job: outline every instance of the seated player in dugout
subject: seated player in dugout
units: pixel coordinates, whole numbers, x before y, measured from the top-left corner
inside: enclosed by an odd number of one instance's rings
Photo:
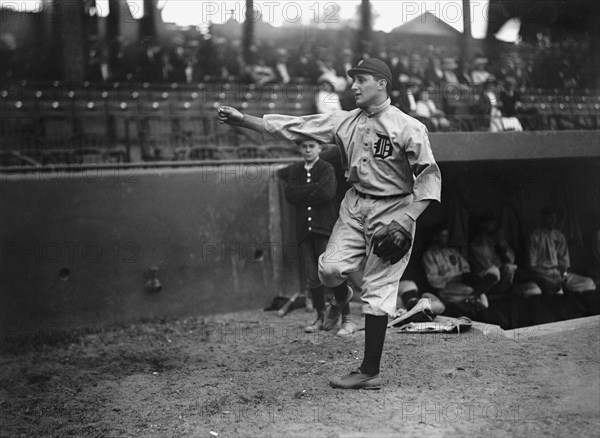
[[[479,278],[475,278],[471,274],[471,269],[469,264],[458,249],[449,246],[450,236],[447,225],[438,225],[432,229],[432,245],[423,253],[422,262],[428,283],[446,306],[451,305],[468,316],[487,320],[487,311],[489,304],[486,293],[498,280],[497,276],[488,273]]]
[[[331,164],[319,157],[323,146],[315,141],[298,142],[298,146],[304,161],[286,167],[279,172],[284,184],[284,191],[286,200],[295,206],[296,237],[299,250],[299,256],[301,272],[300,278],[305,280],[308,287],[317,316],[315,321],[304,329],[306,333],[313,333],[324,329],[325,293],[324,287],[318,276],[318,257],[325,252],[326,246],[337,217],[337,213],[334,206],[337,184],[334,168]],[[343,336],[350,335],[357,330],[351,318],[349,304],[346,304],[342,310],[342,324],[336,335]],[[330,330],[335,327],[326,327]]]
[[[570,272],[570,256],[567,241],[563,233],[557,229],[558,209],[551,206],[545,206],[540,210],[541,226],[532,232],[528,240],[528,267],[531,278],[541,289],[546,299],[550,296],[560,296],[567,292],[576,302],[585,316],[597,312],[599,297],[594,281],[590,278]]]
[[[534,281],[528,281],[524,269],[519,269],[515,262],[515,253],[503,236],[500,230],[497,217],[489,210],[479,215],[477,222],[478,231],[470,246],[470,260],[473,272],[477,277],[483,279],[487,274],[495,277],[497,281],[487,292],[488,297],[512,294],[524,298],[527,304],[528,316],[527,325],[541,323],[540,297],[543,293]],[[507,320],[507,315],[502,316]]]
[[[335,143],[340,149],[346,178],[352,187],[347,191],[325,252],[319,259],[319,279],[334,291],[334,299],[326,314],[323,327],[337,326],[343,307],[352,299],[354,290],[361,295],[365,317],[365,343],[363,360],[359,368],[341,377],[332,378],[329,383],[335,388],[350,389],[380,389],[382,382],[379,373],[388,319],[396,310],[398,285],[410,257],[417,219],[432,201],[440,201],[441,189],[441,173],[431,150],[427,130],[424,125],[390,104],[392,76],[389,66],[377,58],[368,58],[347,72],[354,80],[352,88],[357,108],[353,110],[303,116],[299,117],[273,114],[255,117],[226,106],[217,109],[219,122],[251,129],[263,134],[265,139],[300,141],[313,140],[323,144]],[[352,289],[347,288],[346,281],[351,284]]]

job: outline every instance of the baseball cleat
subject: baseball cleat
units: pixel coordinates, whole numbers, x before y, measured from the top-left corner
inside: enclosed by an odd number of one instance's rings
[[[445,305],[442,302],[437,296],[431,293],[427,292],[422,295],[423,299],[424,298],[430,299],[431,305],[431,310],[434,315],[439,315],[443,314],[446,309]]]
[[[379,374],[371,375],[364,374],[358,369],[340,378],[334,378],[330,380],[330,386],[342,389],[354,389],[377,390],[381,388],[382,384]]]
[[[340,318],[342,309],[352,300],[353,294],[352,288],[348,287],[348,293],[346,299],[342,302],[338,303],[334,297],[330,304],[326,307],[325,312],[325,318],[323,326],[323,330],[329,331],[336,327]]]
[[[486,294],[481,294],[480,296],[472,295],[465,299],[465,304],[471,307],[476,311],[486,310],[489,306],[489,303]]]

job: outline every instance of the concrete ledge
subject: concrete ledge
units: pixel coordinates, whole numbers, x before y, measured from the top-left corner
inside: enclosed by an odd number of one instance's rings
[[[473,321],[473,325],[471,330],[475,330],[480,331],[482,335],[487,336],[493,336],[497,337],[500,336],[504,336],[505,332],[499,325],[485,323],[477,321]]]
[[[586,157],[591,158],[600,156],[600,151],[597,146],[600,142],[600,131],[584,130],[572,130],[568,131],[538,131],[495,133],[486,132],[434,133],[430,134],[431,145],[437,162],[456,162],[494,160],[536,159],[569,158]]]
[[[583,329],[584,328],[600,328],[600,315],[596,315],[594,316],[581,318],[534,326],[519,328],[517,329],[504,331],[504,334],[507,338],[516,339],[522,338],[525,332],[527,332],[527,337],[535,337],[551,335],[567,331]]]

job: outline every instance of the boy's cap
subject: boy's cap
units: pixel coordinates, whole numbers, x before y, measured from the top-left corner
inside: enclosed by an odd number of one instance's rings
[[[352,79],[357,74],[361,73],[365,73],[373,75],[380,75],[384,77],[390,85],[392,82],[392,76],[391,71],[388,65],[383,61],[379,59],[375,58],[369,58],[365,60],[361,60],[355,68],[349,69],[347,73]]]

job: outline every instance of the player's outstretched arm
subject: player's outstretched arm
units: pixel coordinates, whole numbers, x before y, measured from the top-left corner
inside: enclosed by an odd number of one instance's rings
[[[262,118],[257,117],[242,113],[233,107],[225,106],[220,106],[217,110],[217,114],[220,124],[228,124],[233,126],[237,126],[253,130],[258,132],[262,132]]]

